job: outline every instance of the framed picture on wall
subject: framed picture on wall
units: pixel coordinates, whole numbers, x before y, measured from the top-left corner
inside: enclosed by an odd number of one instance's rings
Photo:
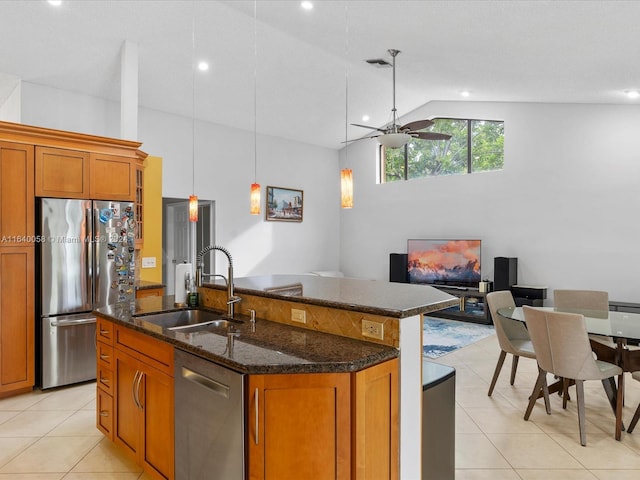
[[[294,189],[284,188],[271,186],[267,186],[266,215],[266,220],[271,221],[303,222],[303,191]]]

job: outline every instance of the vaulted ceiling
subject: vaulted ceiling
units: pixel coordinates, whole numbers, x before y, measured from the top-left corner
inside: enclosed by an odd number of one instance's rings
[[[534,102],[635,103],[624,95],[627,90],[640,89],[640,28],[640,1],[315,1],[313,10],[303,10],[298,1],[64,1],[59,8],[40,1],[0,1],[0,103],[18,79],[28,82],[120,101],[120,49],[126,39],[139,45],[139,104],[145,107],[253,131],[255,121],[258,132],[331,148],[340,148],[345,138],[345,110],[348,105],[348,121],[379,126],[391,121],[392,89],[391,69],[371,67],[364,59],[388,58],[387,49],[398,49],[396,102],[401,116],[432,100]],[[206,59],[212,64],[208,72],[193,72],[194,60]],[[368,133],[364,128],[348,127],[348,136],[355,139]],[[464,89],[471,93],[466,99],[460,96]]]

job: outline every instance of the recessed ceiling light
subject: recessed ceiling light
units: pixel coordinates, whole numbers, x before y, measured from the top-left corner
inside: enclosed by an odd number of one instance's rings
[[[369,115],[363,115],[362,117],[362,121],[366,121],[365,122],[370,120],[370,119]]]
[[[461,96],[465,97],[469,97],[470,96],[470,92],[468,90],[464,90],[460,92]]]
[[[62,0],[48,0],[48,3],[53,6],[60,6],[62,4]]]
[[[301,7],[302,8],[306,10],[312,10],[313,8],[313,3],[309,1],[302,1],[300,5]]]
[[[625,92],[628,98],[632,99],[636,99],[640,97],[640,92],[636,90],[630,90]]]
[[[209,68],[209,64],[205,61],[200,61],[198,64],[198,70],[203,71],[203,72],[208,70]]]

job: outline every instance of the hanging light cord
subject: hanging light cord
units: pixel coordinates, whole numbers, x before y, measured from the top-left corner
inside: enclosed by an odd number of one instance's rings
[[[254,0],[254,119],[253,117],[254,123],[254,184],[257,183],[257,114],[257,0]]]
[[[193,6],[192,23],[192,62],[191,66],[192,74],[192,194],[195,195],[195,82],[195,34],[195,0],[192,5]]]
[[[349,77],[348,70],[349,46],[349,38],[348,15],[348,1],[345,4],[345,163],[348,164],[348,92]]]

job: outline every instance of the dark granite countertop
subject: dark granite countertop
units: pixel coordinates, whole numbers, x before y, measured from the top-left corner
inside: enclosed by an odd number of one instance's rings
[[[234,279],[235,293],[239,294],[243,293],[304,303],[337,308],[397,318],[403,318],[444,309],[459,304],[459,299],[430,286],[359,279],[353,278],[323,277],[312,275],[267,275],[265,276],[242,277]],[[223,283],[215,282],[207,285],[217,288],[226,288]]]
[[[120,324],[170,343],[177,347],[242,373],[257,374],[354,372],[396,357],[399,353],[396,348],[314,331],[260,319],[257,318],[254,331],[248,317],[241,315],[235,316],[243,322],[234,325],[235,332],[233,352],[229,353],[227,347],[227,328],[211,327],[169,331],[145,319],[145,315],[158,312],[180,310],[174,307],[173,296],[143,298],[136,300],[135,304],[121,303],[99,308],[96,312]]]
[[[164,288],[165,286],[164,284],[157,282],[148,281],[144,280],[136,280],[134,286],[136,290],[152,289],[157,288]]]

